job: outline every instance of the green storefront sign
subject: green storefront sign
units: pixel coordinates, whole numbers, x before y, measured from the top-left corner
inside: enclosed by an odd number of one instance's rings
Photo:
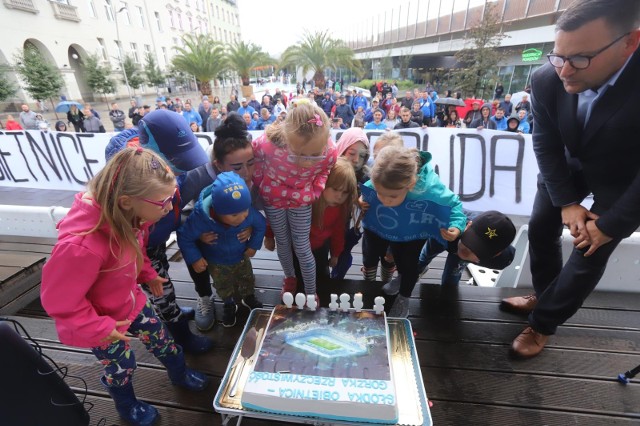
[[[535,48],[529,48],[522,51],[522,61],[525,62],[530,62],[537,61],[541,59],[543,53],[541,49]]]

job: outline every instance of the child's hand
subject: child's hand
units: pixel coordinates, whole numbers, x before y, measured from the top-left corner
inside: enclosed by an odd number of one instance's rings
[[[127,342],[131,341],[131,338],[119,332],[116,328],[123,326],[131,326],[131,320],[125,320],[123,321],[117,321],[114,328],[107,337],[101,339],[101,341],[110,342],[114,342],[120,340]]]
[[[207,265],[208,265],[205,259],[204,258],[200,258],[200,259],[192,264],[192,266],[195,272],[199,273],[203,272],[207,269]]]
[[[246,257],[254,257],[256,253],[256,250],[252,248],[247,248],[244,253]]]
[[[360,197],[359,197],[357,201],[360,208],[363,212],[364,213],[366,213],[370,206],[370,204],[365,201],[364,200],[362,196]]]
[[[243,243],[249,240],[252,234],[253,228],[250,226],[237,234],[237,237],[240,242]]]
[[[390,263],[395,263],[394,260],[393,254],[389,251],[388,251],[385,253],[384,260]]]
[[[165,278],[164,278],[159,275],[153,279],[145,283],[149,288],[153,296],[158,297],[162,296],[163,294],[163,284],[167,282],[169,280]]]
[[[329,265],[332,269],[333,268],[337,266],[338,261],[338,257],[331,256],[333,257],[330,258]]]
[[[275,241],[274,237],[265,237],[264,240],[264,248],[270,251],[274,251],[275,247]]]
[[[450,242],[455,241],[460,235],[460,231],[458,228],[452,227],[448,229],[441,228],[440,231],[442,238]]]
[[[211,245],[211,244],[215,244],[218,237],[218,235],[214,232],[208,232],[201,234],[199,238],[201,242]]]

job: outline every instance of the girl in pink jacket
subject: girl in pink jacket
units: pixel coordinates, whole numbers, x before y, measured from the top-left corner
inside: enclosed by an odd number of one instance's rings
[[[43,269],[41,295],[42,305],[55,322],[60,341],[68,345],[89,348],[104,366],[104,376],[100,379],[114,400],[119,415],[131,424],[140,425],[153,424],[158,416],[157,409],[135,398],[132,385],[132,376],[136,365],[126,332],[140,339],[145,345],[167,368],[169,377],[173,384],[192,390],[204,390],[208,381],[204,374],[186,368],[183,353],[156,315],[137,283],[162,280],[151,266],[141,247],[150,226],[172,210],[172,201],[176,187],[175,177],[163,160],[151,151],[140,148],[126,148],[114,156],[107,164],[89,183],[87,192],[77,194],[73,205],[68,214],[58,225],[59,236],[50,258]]]
[[[331,169],[336,160],[336,151],[334,143],[330,138],[329,120],[321,108],[299,100],[282,123],[274,124],[268,127],[265,133],[253,142],[255,156],[257,161],[253,179],[264,201],[265,211],[276,240],[277,253],[285,275],[282,292],[296,292],[297,284],[292,253],[292,247],[299,261],[306,294],[316,294],[316,265],[311,249],[309,238],[311,223],[312,203],[320,197]]]

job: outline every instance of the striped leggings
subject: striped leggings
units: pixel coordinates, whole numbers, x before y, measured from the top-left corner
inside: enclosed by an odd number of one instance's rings
[[[312,209],[310,205],[304,207],[285,209],[265,206],[265,211],[276,240],[276,245],[278,257],[286,277],[295,277],[295,272],[292,249],[299,261],[306,294],[316,294],[316,266],[309,239],[311,222]]]

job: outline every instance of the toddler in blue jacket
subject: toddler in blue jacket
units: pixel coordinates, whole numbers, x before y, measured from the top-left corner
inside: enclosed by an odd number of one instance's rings
[[[251,194],[243,178],[233,172],[225,172],[218,175],[216,180],[202,191],[193,211],[185,223],[178,231],[178,243],[185,261],[193,267],[197,273],[208,269],[212,277],[218,296],[224,301],[223,324],[227,328],[235,325],[237,308],[236,297],[240,299],[243,305],[250,309],[261,308],[262,304],[256,298],[254,292],[255,280],[250,259],[262,245],[267,223],[263,216],[251,206]],[[217,240],[210,244],[195,245],[201,234],[214,231],[218,236]],[[249,227],[253,229],[251,237],[245,242],[240,242],[237,235],[239,231]]]

